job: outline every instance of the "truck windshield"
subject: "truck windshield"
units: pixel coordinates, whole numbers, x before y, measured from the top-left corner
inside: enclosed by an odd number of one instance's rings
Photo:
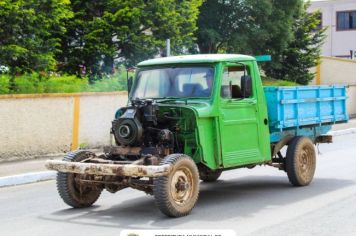
[[[210,97],[211,93],[214,75],[214,69],[211,67],[176,67],[172,68],[163,68],[145,69],[138,72],[134,88],[131,94],[133,99],[137,98],[141,99],[148,98],[192,98],[201,97],[203,98]]]

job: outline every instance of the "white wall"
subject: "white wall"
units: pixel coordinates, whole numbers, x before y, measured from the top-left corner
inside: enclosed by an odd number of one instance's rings
[[[343,84],[349,86],[347,90],[348,96],[347,105],[347,109],[350,116],[355,117],[356,115],[356,61],[354,61],[343,59],[327,57],[321,57],[320,73],[319,77],[320,79],[319,84],[324,85]],[[315,78],[310,84],[318,84],[318,80]],[[318,77],[317,73],[315,77]]]
[[[349,85],[348,92],[347,108],[350,115],[355,117],[356,113],[356,61],[345,60],[332,58],[328,58],[324,57],[321,64],[320,84],[344,84]]]
[[[81,97],[80,109],[79,126],[79,145],[87,145],[91,147],[98,147],[110,144],[110,134],[111,122],[114,118],[115,113],[117,109],[123,106],[126,106],[127,100],[127,94],[118,96],[117,95],[87,96]]]
[[[69,152],[73,139],[74,111],[74,96],[79,96],[80,99],[79,128],[78,144],[90,147],[96,147],[109,144],[109,134],[112,121],[116,110],[127,103],[127,93],[123,92],[116,92],[112,93],[61,94],[25,95],[0,95],[0,161],[15,159],[25,159],[44,154]]]
[[[321,75],[320,83],[323,84],[339,84],[356,85],[356,61],[347,60],[335,58],[322,57],[321,62],[321,72],[320,77]]]
[[[343,11],[356,10],[356,0],[330,0],[328,1],[313,1],[308,11],[313,12],[319,9],[322,13],[322,23],[323,27],[327,27],[327,38],[325,43],[322,48],[322,56],[345,56],[350,55],[350,50],[356,50],[356,30],[344,31],[336,31],[336,12]]]
[[[348,91],[348,95],[349,99],[347,101],[347,105],[348,111],[351,117],[356,117],[356,85],[351,85],[353,86],[349,86]]]

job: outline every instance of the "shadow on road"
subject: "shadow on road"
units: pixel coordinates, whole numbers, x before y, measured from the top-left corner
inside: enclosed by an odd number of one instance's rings
[[[344,188],[356,183],[349,180],[316,178],[309,187],[292,187],[283,177],[269,176],[259,176],[222,180],[207,184],[202,182],[200,196],[197,205],[189,216],[174,219],[166,217],[156,208],[153,198],[148,196],[144,197],[136,197],[132,199],[124,201],[119,204],[114,205],[108,209],[96,206],[84,209],[67,209],[51,213],[44,216],[39,216],[42,220],[61,221],[68,223],[130,229],[150,228],[166,228],[178,226],[192,220],[204,222],[209,226],[210,221],[212,228],[217,221],[240,218],[247,218],[267,208],[282,207],[286,205],[291,204]],[[113,196],[113,202],[118,199]],[[117,197],[120,198],[120,193],[117,193]]]

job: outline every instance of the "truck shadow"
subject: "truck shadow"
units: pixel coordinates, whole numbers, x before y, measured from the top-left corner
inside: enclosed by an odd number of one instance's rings
[[[252,177],[248,177],[220,180],[214,183],[202,183],[201,186],[200,196],[197,204],[190,215],[180,218],[169,218],[163,215],[156,207],[153,198],[148,196],[137,197],[123,201],[119,204],[114,204],[108,209],[103,209],[100,205],[100,199],[95,207],[84,209],[67,209],[54,212],[44,216],[39,216],[42,220],[59,221],[75,224],[131,229],[145,229],[150,228],[155,229],[175,227],[191,221],[210,223],[231,219],[241,220],[250,217],[263,210],[270,207],[277,208],[312,198],[348,187],[356,183],[350,180],[336,179],[315,178],[310,187],[292,187],[288,182],[285,177],[273,176],[260,176]],[[118,198],[120,199],[120,192],[115,195],[111,196],[113,202],[117,202]]]

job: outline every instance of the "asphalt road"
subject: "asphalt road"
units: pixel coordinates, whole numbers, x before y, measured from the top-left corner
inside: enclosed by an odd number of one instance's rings
[[[310,186],[297,188],[290,185],[285,173],[270,167],[259,167],[251,170],[243,169],[225,172],[218,182],[210,184],[201,183],[201,192],[199,200],[191,215],[182,218],[172,219],[166,217],[154,206],[154,198],[138,191],[127,189],[115,194],[105,192],[93,207],[85,209],[70,209],[62,202],[57,193],[54,181],[50,181],[20,186],[0,188],[0,235],[77,235],[118,235],[122,229],[232,229],[239,235],[356,235],[356,134],[336,137],[334,144],[318,146],[320,151],[315,178]]]

